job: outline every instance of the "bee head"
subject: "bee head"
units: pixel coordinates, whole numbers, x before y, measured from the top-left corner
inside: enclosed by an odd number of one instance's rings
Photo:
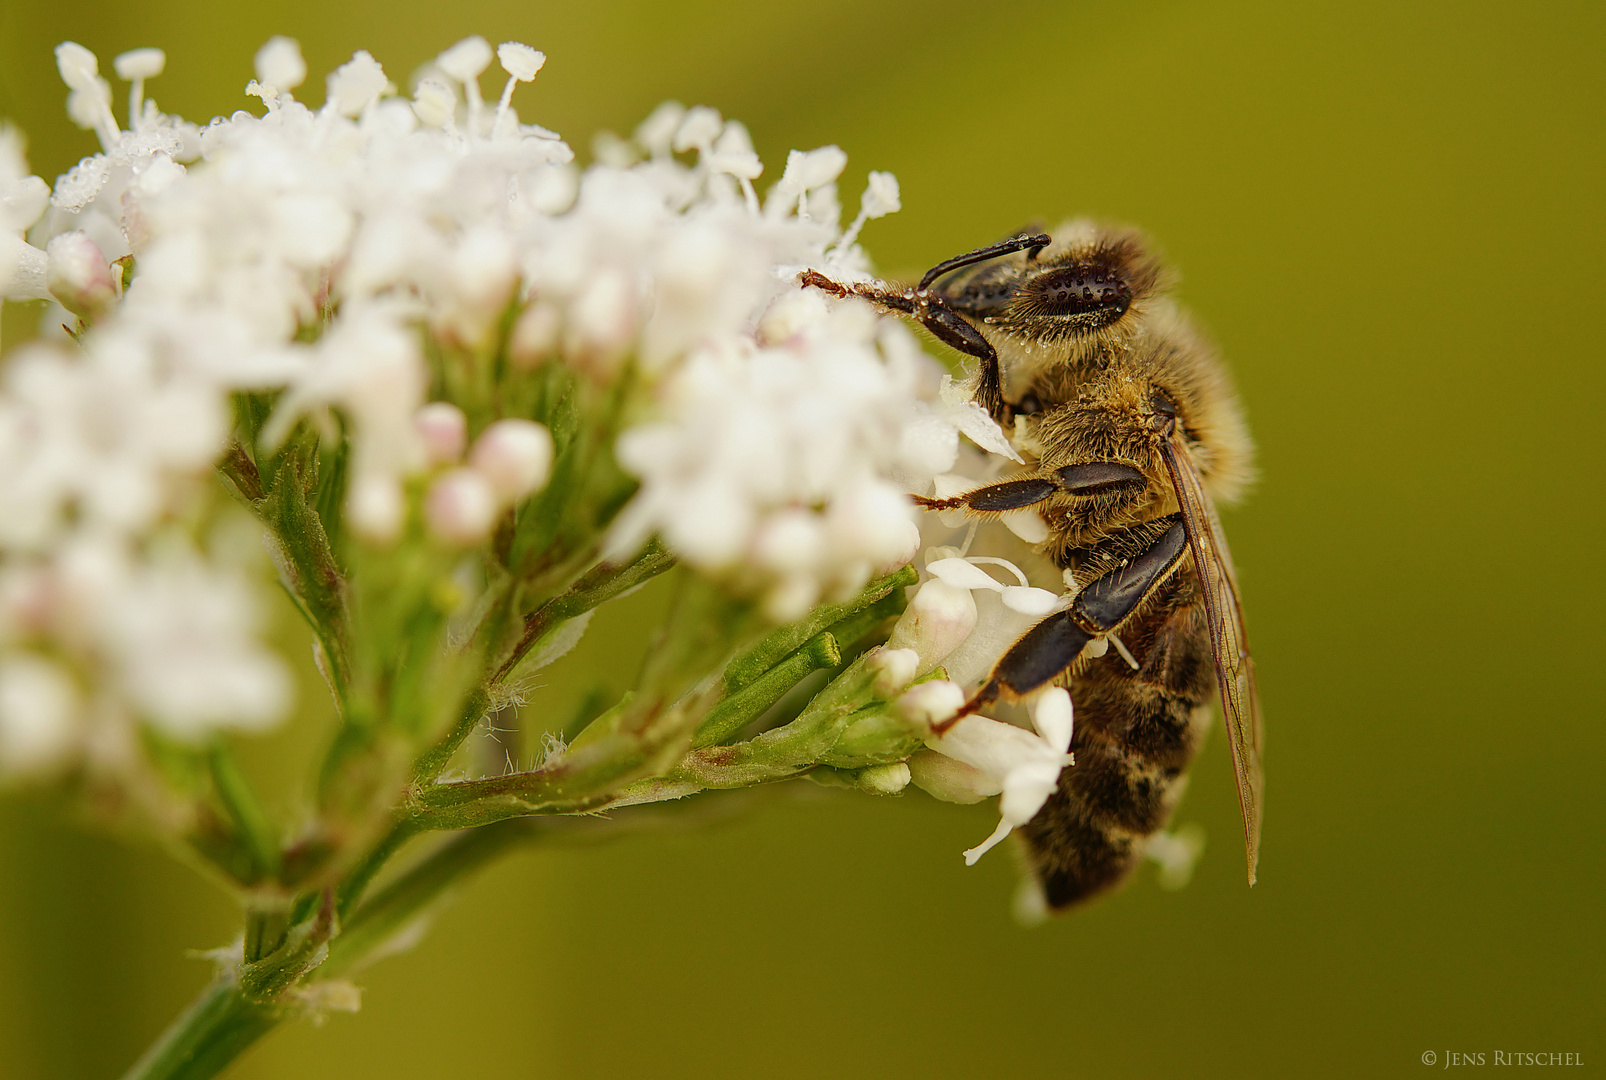
[[[1138,233],[1093,225],[1087,222],[1073,222],[1059,229],[1054,243],[1037,259],[1024,265],[1012,302],[998,321],[1008,329],[1045,341],[1070,341],[1083,337],[1107,346],[1116,342],[1120,325],[1136,321],[1136,311],[1165,284],[1160,266]]]

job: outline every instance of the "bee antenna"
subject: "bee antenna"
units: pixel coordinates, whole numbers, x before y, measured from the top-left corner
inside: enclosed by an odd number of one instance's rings
[[[945,260],[928,270],[916,288],[925,290],[939,278],[961,268],[1024,250],[1028,251],[1029,257],[1035,259],[1038,253],[1052,242],[1051,237],[1042,233],[1024,233],[1015,237]]]

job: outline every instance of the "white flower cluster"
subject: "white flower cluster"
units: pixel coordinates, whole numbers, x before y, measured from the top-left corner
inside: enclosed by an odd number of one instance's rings
[[[754,184],[764,171],[744,127],[707,108],[660,107],[631,139],[600,142],[601,161],[582,172],[556,134],[518,119],[511,94],[545,62],[535,49],[470,37],[442,53],[404,98],[365,51],[330,75],[322,108],[295,100],[307,70],[293,41],[275,38],[258,53],[250,92],[265,106],[198,126],[159,112],[144,87],[164,66],[159,49],[122,54],[114,67],[131,85],[127,131],[118,126],[95,56],[71,42],[56,51],[74,121],[97,133],[103,147],[49,187],[28,172],[16,134],[0,128],[0,296],[54,301],[53,322],[85,321],[77,344],[36,345],[6,361],[0,395],[0,773],[44,769],[143,721],[182,739],[272,724],[288,704],[283,666],[255,637],[251,578],[193,540],[204,478],[227,448],[232,391],[282,390],[259,449],[272,451],[306,418],[330,432],[337,412],[353,442],[345,519],[370,544],[395,541],[410,513],[408,482],[425,479],[419,514],[434,538],[448,546],[480,543],[506,509],[546,485],[555,447],[545,427],[516,417],[489,424],[470,445],[467,419],[457,404],[429,399],[432,355],[485,355],[506,340],[512,376],[556,360],[601,386],[628,376],[639,389],[615,454],[641,488],[613,525],[608,545],[621,555],[657,533],[685,561],[763,599],[772,617],[789,620],[914,557],[921,541],[907,493],[952,485],[961,432],[989,451],[1015,457],[997,426],[940,376],[901,324],[795,284],[806,266],[846,281],[866,276],[860,229],[901,204],[895,178],[872,172],[856,218],[842,229],[836,184],[847,158],[836,146],[792,155],[762,199]],[[1041,590],[1001,585],[967,560],[937,559],[893,647],[915,674],[946,660],[955,683],[923,684],[908,709],[940,714],[1054,598]],[[1039,734],[976,717],[956,726],[912,766],[917,782],[947,796],[1003,791],[1004,824],[984,849],[1042,805],[1069,745],[1069,703],[1036,705]],[[497,61],[508,78],[497,101],[482,98],[479,79]]]
[[[522,308],[512,336],[512,361],[530,367],[555,356],[602,382],[634,363],[651,395],[642,423],[618,447],[643,488],[613,534],[617,548],[659,531],[686,560],[765,594],[776,616],[792,616],[911,556],[918,538],[902,491],[952,466],[958,427],[987,438],[985,418],[919,402],[926,366],[904,331],[792,286],[805,264],[853,277],[864,262],[855,240],[864,222],[899,208],[896,180],[873,173],[858,219],[840,232],[835,184],[846,159],[835,147],[794,155],[762,204],[752,184],[763,170],[744,128],[707,109],[666,106],[584,175],[554,132],[518,121],[510,97],[545,61],[533,48],[469,38],[442,53],[405,99],[364,51],[329,77],[325,105],[311,110],[293,97],[307,70],[293,41],[274,39],[259,52],[251,86],[266,115],[239,112],[201,127],[161,113],[144,89],[165,63],[159,49],[120,55],[115,71],[131,83],[127,131],[119,126],[95,55],[71,42],[56,50],[73,120],[97,134],[103,147],[49,187],[28,173],[17,135],[0,130],[0,296],[52,300],[90,325],[77,346],[38,346],[8,360],[0,403],[0,643],[11,675],[0,698],[0,732],[53,731],[24,754],[0,738],[0,769],[36,765],[82,739],[83,727],[42,721],[64,710],[30,702],[88,700],[90,688],[117,685],[131,714],[189,737],[219,726],[258,726],[284,708],[284,675],[255,640],[245,579],[175,540],[196,484],[226,448],[232,390],[285,390],[263,436],[269,450],[303,417],[339,410],[354,440],[346,515],[357,533],[379,543],[397,536],[406,514],[405,479],[431,475],[424,520],[445,543],[475,543],[504,508],[545,484],[553,450],[546,430],[526,421],[492,425],[466,456],[462,414],[428,396],[427,339],[471,351],[491,345],[511,301]],[[159,611],[181,610],[196,581],[215,579],[210,601],[231,607],[192,620],[209,631],[157,652],[119,653],[122,589]],[[205,707],[131,688],[209,665]],[[73,608],[71,560],[123,569],[91,576],[107,594]],[[478,80],[496,59],[508,76],[499,101],[483,100]],[[124,265],[138,268],[124,296]]]
[[[954,715],[998,659],[1035,622],[1066,602],[1059,594],[1029,586],[1023,572],[1004,559],[978,556],[960,558],[950,549],[928,548],[927,579],[918,589],[887,644],[919,658],[913,669],[923,674],[943,664],[949,679],[923,682],[899,698],[900,707],[911,720],[936,725]],[[1073,712],[1068,691],[1053,686],[1034,695],[1028,705],[1034,732],[980,715],[966,716],[945,733],[927,739],[928,750],[909,759],[912,783],[945,801],[971,803],[999,793],[1002,821],[988,840],[964,853],[969,865],[1035,815],[1055,789],[1061,769],[1070,762]],[[981,568],[986,564],[1007,570],[1018,582],[1007,586]]]

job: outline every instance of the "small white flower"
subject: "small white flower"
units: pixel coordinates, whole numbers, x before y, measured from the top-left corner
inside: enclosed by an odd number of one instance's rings
[[[1191,879],[1197,863],[1204,850],[1206,839],[1203,827],[1197,824],[1187,824],[1175,830],[1157,832],[1148,838],[1144,851],[1146,857],[1158,865],[1158,882],[1163,889],[1177,890],[1185,887]]]
[[[847,165],[847,154],[837,146],[829,145],[810,151],[791,151],[780,184],[781,190],[801,194],[835,182]]]
[[[672,151],[674,139],[686,115],[686,108],[678,102],[666,101],[658,106],[636,130],[634,137],[636,142],[655,158],[667,157]]]
[[[1063,752],[1068,752],[1072,742],[1074,717],[1072,700],[1067,689],[1060,687],[1049,687],[1035,694],[1028,705],[1033,725],[1041,737],[1051,746]]]
[[[934,578],[920,586],[888,638],[888,647],[914,650],[920,658],[916,674],[925,674],[939,665],[970,636],[977,624],[977,607],[970,590]]]
[[[1068,760],[1065,753],[1040,736],[1018,727],[974,715],[963,718],[943,735],[927,737],[928,747],[968,765],[994,779],[1002,789],[1000,826],[982,844],[963,853],[970,866],[1017,827],[1030,820],[1056,788],[1059,773]]]

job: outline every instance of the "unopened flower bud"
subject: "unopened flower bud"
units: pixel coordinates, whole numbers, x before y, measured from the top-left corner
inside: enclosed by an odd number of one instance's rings
[[[875,652],[869,661],[876,672],[875,692],[880,697],[890,699],[898,695],[915,678],[920,659],[919,654],[912,649],[884,647]]]
[[[93,319],[106,311],[117,299],[116,281],[100,248],[83,231],[72,231],[52,238],[47,247],[48,262],[47,281],[51,293],[70,311],[87,319]]]
[[[437,402],[426,404],[415,414],[414,423],[423,442],[428,463],[432,466],[453,464],[461,459],[466,445],[466,418],[461,410],[450,402]]]
[[[474,443],[470,458],[473,468],[484,476],[498,499],[507,503],[515,502],[543,487],[549,477],[553,454],[553,443],[549,430],[536,422],[519,419],[504,419],[489,426]]]
[[[953,682],[942,680],[930,680],[913,687],[897,698],[896,707],[906,720],[912,724],[930,727],[951,718],[965,704],[965,695],[961,688]]]
[[[893,795],[901,793],[910,783],[911,773],[907,764],[900,762],[887,765],[873,766],[858,770],[854,775],[854,780],[857,787],[869,793],[883,795]]]
[[[935,668],[965,640],[977,625],[977,607],[970,591],[933,578],[921,586],[894,628],[887,644],[890,648],[914,650],[921,658],[915,675],[925,674]]]
[[[477,544],[488,537],[497,519],[498,509],[497,494],[488,479],[476,469],[459,468],[442,475],[431,485],[425,500],[425,521],[432,535],[449,544],[467,546]]]
[[[1000,793],[1003,787],[1001,783],[975,767],[932,750],[925,750],[912,755],[907,762],[912,784],[941,801],[961,804],[973,804]]]

